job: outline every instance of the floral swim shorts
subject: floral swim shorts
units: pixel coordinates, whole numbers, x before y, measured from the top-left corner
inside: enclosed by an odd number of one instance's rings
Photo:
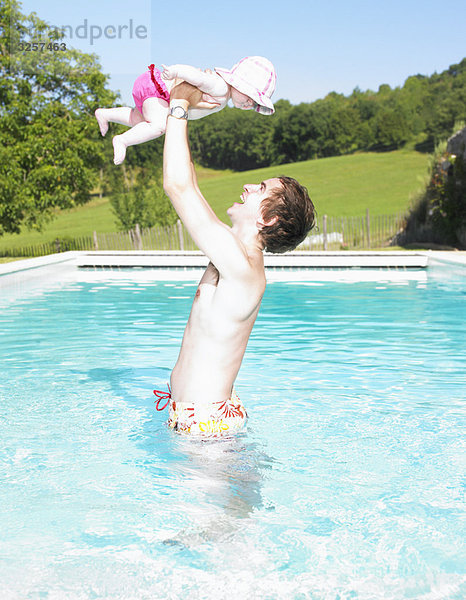
[[[244,428],[248,417],[246,410],[240,399],[233,390],[230,399],[203,405],[195,405],[190,402],[175,402],[171,397],[170,387],[168,393],[157,390],[153,391],[157,397],[156,410],[164,410],[169,403],[169,413],[168,426],[179,434],[202,437],[224,437],[238,432]],[[163,400],[167,400],[166,404],[160,409],[158,404]]]

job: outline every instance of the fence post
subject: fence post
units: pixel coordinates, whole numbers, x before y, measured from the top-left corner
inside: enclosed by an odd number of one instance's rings
[[[327,216],[325,213],[323,216],[323,247],[324,251],[327,251],[328,249],[327,227]]]
[[[99,199],[102,199],[103,178],[103,168],[100,168],[99,175]]]
[[[137,250],[142,250],[143,248],[141,233],[140,229],[139,224],[136,223],[134,231],[134,236]]]
[[[370,219],[369,208],[367,208],[366,211],[366,227],[367,243],[369,249],[371,246],[370,224]]]
[[[97,233],[98,232],[94,231],[93,232],[94,250],[98,250],[99,249],[98,242]]]
[[[179,240],[180,250],[183,251],[184,251],[184,246],[183,231],[181,221],[178,219],[176,224],[177,226]]]
[[[59,238],[56,238],[55,242],[56,252],[58,253],[62,252],[61,251],[60,241]]]

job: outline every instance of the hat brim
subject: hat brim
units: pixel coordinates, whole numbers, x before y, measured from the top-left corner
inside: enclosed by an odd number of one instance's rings
[[[242,79],[240,79],[228,70],[223,68],[219,68],[215,67],[214,69],[226,82],[228,84],[249,97],[254,101],[256,105],[253,109],[260,114],[269,115],[274,114],[275,110],[274,106],[269,97],[261,93],[250,84]]]

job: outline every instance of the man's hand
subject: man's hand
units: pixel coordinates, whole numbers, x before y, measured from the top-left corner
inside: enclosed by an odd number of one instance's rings
[[[187,102],[188,107],[206,109],[212,109],[218,107],[220,103],[210,103],[202,100],[202,93],[199,89],[184,81],[179,82],[172,89],[170,93],[170,101],[175,100],[183,100]]]

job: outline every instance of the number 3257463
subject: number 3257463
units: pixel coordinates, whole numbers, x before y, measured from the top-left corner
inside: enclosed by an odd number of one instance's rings
[[[52,51],[62,51],[66,50],[66,43],[48,42],[20,42],[18,46],[18,50],[27,52],[31,51],[35,52]]]

